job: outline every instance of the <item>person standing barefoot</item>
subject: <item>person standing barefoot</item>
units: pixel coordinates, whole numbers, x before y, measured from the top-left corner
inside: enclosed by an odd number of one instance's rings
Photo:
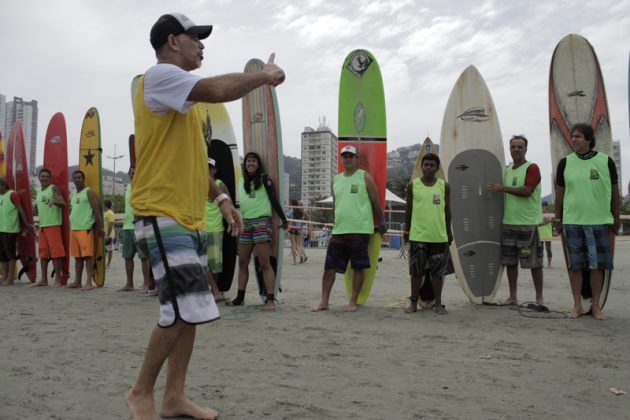
[[[157,56],[157,64],[147,70],[138,83],[134,109],[137,158],[134,185],[130,201],[134,210],[136,239],[148,248],[159,294],[160,314],[158,325],[153,329],[137,380],[124,397],[133,419],[152,419],[156,417],[154,395],[155,382],[164,364],[168,360],[165,391],[160,411],[162,417],[186,416],[201,419],[214,419],[219,416],[216,410],[195,404],[186,396],[185,387],[186,376],[194,344],[197,324],[215,321],[220,315],[208,286],[207,273],[207,240],[204,221],[208,192],[229,224],[228,231],[236,237],[242,228],[242,220],[226,194],[222,194],[208,181],[207,152],[201,128],[203,123],[202,116],[193,105],[197,102],[225,102],[239,99],[253,89],[266,84],[276,86],[284,81],[284,72],[274,62],[274,53],[260,71],[251,73],[233,73],[221,76],[202,78],[189,72],[200,67],[204,57],[202,40],[208,37],[212,30],[212,25],[198,26],[180,12],[162,15],[151,28],[150,40]]]

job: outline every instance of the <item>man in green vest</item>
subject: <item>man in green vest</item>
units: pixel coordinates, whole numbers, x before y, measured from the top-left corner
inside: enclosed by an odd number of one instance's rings
[[[61,280],[62,263],[66,255],[66,251],[63,244],[62,225],[62,210],[67,205],[63,197],[59,188],[55,185],[51,184],[51,179],[52,175],[50,170],[46,168],[42,168],[39,173],[40,188],[37,190],[36,203],[36,209],[39,220],[39,233],[38,238],[40,263],[41,269],[41,279],[32,286],[48,286],[48,262],[52,259],[55,276],[55,281],[52,287],[55,288],[62,287]]]
[[[325,268],[322,281],[322,296],[319,305],[312,309],[313,312],[327,310],[329,306],[329,299],[335,279],[336,273],[344,273],[350,260],[353,268],[352,294],[345,311],[353,312],[357,311],[357,300],[365,279],[365,269],[370,268],[368,245],[369,238],[374,232],[373,214],[379,221],[378,231],[383,236],[387,231],[375,181],[369,173],[359,168],[357,151],[354,146],[346,146],[341,151],[343,172],[335,176],[332,183],[333,199],[333,207],[335,223],[327,250],[325,262]]]
[[[76,188],[76,192],[72,193],[71,200],[71,211],[70,216],[71,234],[70,238],[71,254],[75,259],[75,281],[67,287],[71,288],[79,288],[82,284],[82,275],[84,264],[87,272],[87,280],[82,290],[92,290],[95,286],[93,282],[95,270],[94,264],[95,240],[94,234],[103,237],[105,234],[101,215],[101,211],[96,194],[89,188],[85,184],[85,175],[81,170],[77,170],[72,173],[72,178]]]
[[[524,135],[515,135],[510,139],[509,146],[513,163],[504,169],[504,184],[489,184],[488,189],[493,192],[504,193],[504,212],[502,230],[502,264],[506,266],[509,285],[509,297],[498,304],[503,305],[518,305],[517,290],[518,267],[519,261],[522,268],[530,268],[536,295],[536,301],[538,305],[544,305],[543,292],[543,274],[542,269],[543,249],[539,239],[538,226],[542,221],[540,175],[539,167],[534,163],[526,160],[528,142]]]
[[[592,295],[591,313],[597,320],[605,320],[606,316],[601,309],[600,299],[603,287],[604,271],[613,270],[613,257],[610,237],[618,232],[620,224],[620,202],[617,171],[613,160],[605,154],[594,150],[595,138],[592,126],[581,123],[575,125],[571,131],[571,142],[574,153],[560,160],[556,172],[556,194],[554,223],[558,229],[562,228],[568,255],[568,264],[570,281],[574,304],[570,317],[575,319],[583,314],[581,293],[583,277],[583,270],[589,270]]]
[[[410,244],[409,266],[411,278],[411,288],[410,305],[405,312],[410,313],[417,312],[418,301],[423,277],[428,269],[435,301],[434,311],[438,314],[448,313],[441,301],[441,296],[444,278],[448,270],[450,255],[448,247],[452,241],[450,203],[450,187],[445,181],[435,176],[440,166],[439,156],[428,152],[421,160],[422,176],[411,181],[407,186],[405,222],[409,230],[403,233],[404,240]]]
[[[0,176],[0,265],[2,265],[6,277],[0,284],[0,286],[10,286],[14,284],[14,278],[16,259],[17,234],[33,228],[26,218],[26,214],[21,204],[17,193],[9,188],[6,178]]]
[[[129,169],[128,174],[130,181],[126,189],[125,196],[125,209],[123,227],[123,247],[122,256],[125,261],[126,284],[117,291],[135,291],[133,278],[134,266],[134,256],[137,254],[140,259],[141,263],[143,278],[143,291],[149,293],[150,287],[150,261],[148,251],[145,247],[138,246],[134,232],[133,213],[133,209],[129,201],[132,193],[132,186],[135,173],[135,165],[132,164]]]

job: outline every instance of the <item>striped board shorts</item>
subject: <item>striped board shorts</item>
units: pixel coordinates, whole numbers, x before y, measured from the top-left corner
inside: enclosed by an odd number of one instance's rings
[[[134,231],[138,246],[148,249],[153,272],[157,284],[160,306],[160,317],[157,326],[164,327],[172,326],[179,319],[189,324],[198,324],[210,322],[219,318],[219,312],[208,285],[207,276],[207,239],[206,232],[201,230],[193,231],[181,226],[173,218],[147,216],[136,218]]]
[[[501,264],[505,266],[514,266],[520,264],[521,268],[528,269],[535,269],[543,267],[543,249],[542,244],[539,239],[539,233],[536,225],[514,225],[502,224],[501,259]]]
[[[213,274],[222,273],[222,268],[223,242],[224,230],[219,232],[207,232],[208,243],[207,248],[207,260],[208,268]]]
[[[246,244],[263,243],[272,241],[272,222],[271,217],[267,216],[251,219],[244,219],[244,229],[239,236],[239,243]]]

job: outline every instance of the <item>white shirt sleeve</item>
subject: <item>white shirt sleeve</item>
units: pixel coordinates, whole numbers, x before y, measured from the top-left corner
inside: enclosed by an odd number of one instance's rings
[[[157,64],[149,69],[145,74],[144,81],[144,98],[146,106],[154,113],[160,115],[165,115],[172,110],[185,114],[196,102],[188,101],[187,99],[192,89],[201,77],[190,73],[173,64]]]

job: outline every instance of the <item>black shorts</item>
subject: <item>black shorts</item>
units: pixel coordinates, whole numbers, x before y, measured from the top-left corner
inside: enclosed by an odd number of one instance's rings
[[[332,235],[328,245],[325,262],[325,269],[335,269],[337,273],[344,273],[350,260],[354,269],[365,269],[370,268],[370,263],[368,250],[369,234],[340,234],[338,235]]]
[[[16,253],[17,233],[12,233],[0,232],[0,262],[5,262],[16,259]]]
[[[448,273],[450,255],[448,243],[433,243],[410,241],[410,261],[409,265],[410,275],[421,278],[423,276],[428,269],[432,277],[442,277]]]

